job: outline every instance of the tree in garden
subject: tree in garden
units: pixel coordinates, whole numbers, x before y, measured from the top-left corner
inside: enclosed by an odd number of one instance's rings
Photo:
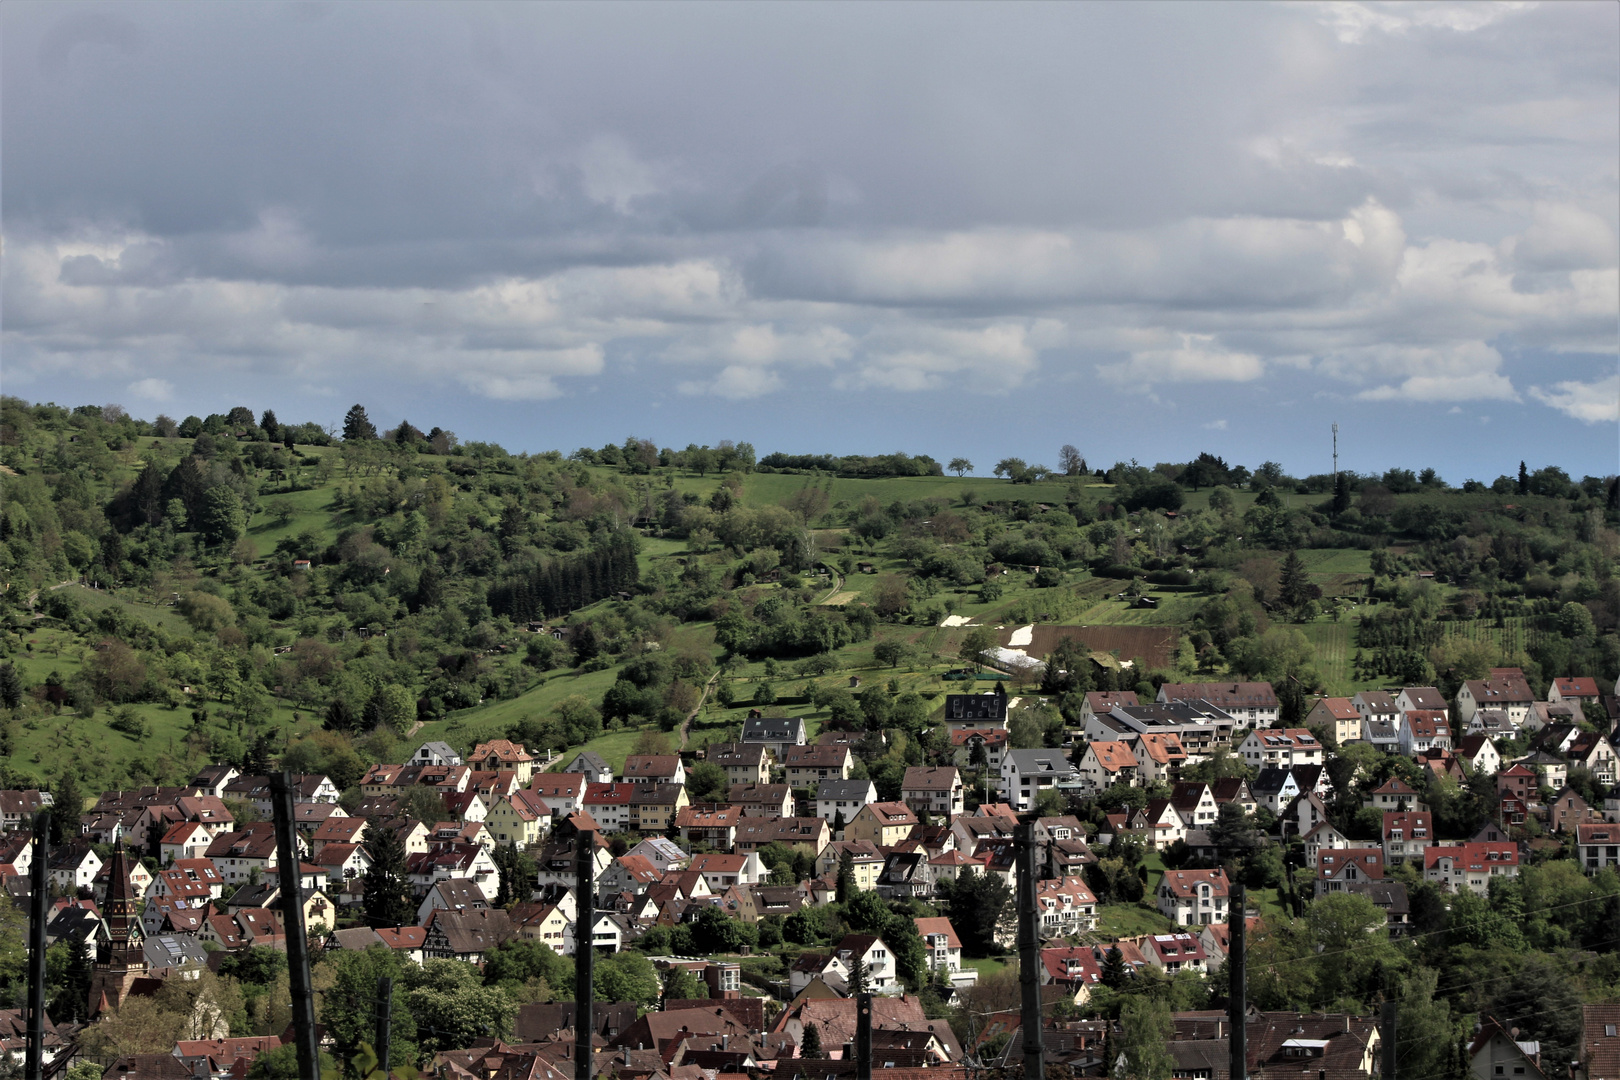
[[[824,1055],[822,1048],[819,1028],[813,1021],[804,1025],[803,1034],[803,1040],[800,1052],[802,1057],[806,1059],[821,1059]]]
[[[662,987],[656,970],[649,959],[638,952],[626,951],[597,959],[594,969],[595,1000],[609,1002],[632,1001],[649,1008],[656,1005],[662,992]]]
[[[958,658],[964,662],[974,665],[976,669],[982,666],[982,653],[995,646],[996,642],[991,630],[984,627],[978,627],[971,630],[964,639],[958,651]]]
[[[366,924],[372,927],[392,927],[414,924],[416,909],[406,867],[406,852],[402,841],[394,831],[374,823],[366,828],[364,846],[371,863],[366,873],[363,907]]]
[[[468,1046],[477,1038],[502,1038],[509,1036],[518,1003],[498,988],[484,985],[476,966],[455,960],[429,959],[418,969],[413,966],[406,974],[406,983],[410,988],[404,996],[410,1011],[416,1019],[422,1050],[429,1053]]]
[[[847,903],[857,890],[854,872],[852,852],[847,848],[840,852],[836,881],[836,889],[835,898],[837,903],[842,904]],[[840,810],[840,819],[842,814]]]
[[[1058,457],[1059,469],[1067,476],[1077,476],[1087,472],[1087,467],[1085,459],[1073,445],[1065,444],[1060,449]]]
[[[776,703],[776,694],[773,686],[770,681],[766,680],[759,683],[754,692],[753,699],[754,705],[763,707]]]
[[[967,471],[972,471],[974,467],[972,462],[968,459],[964,457],[953,457],[947,467],[950,471],[955,473],[960,479]]]
[[[202,498],[197,523],[198,529],[206,542],[212,545],[230,544],[244,533],[247,523],[247,515],[235,490],[223,484],[210,488]]]
[[[891,667],[896,667],[906,657],[907,649],[901,642],[892,640],[878,642],[873,651],[874,661],[887,664]]]
[[[1279,597],[1288,607],[1299,607],[1309,599],[1309,583],[1305,565],[1297,550],[1291,550],[1288,555],[1280,572]]]
[[[669,967],[662,975],[663,1001],[704,999],[709,996],[708,986],[686,967],[677,964]]]
[[[368,417],[365,408],[357,403],[350,408],[345,416],[342,429],[342,436],[345,441],[373,440],[377,438],[377,430]]]
[[[501,878],[495,906],[504,908],[514,903],[527,900],[537,879],[537,865],[533,857],[524,851],[520,851],[512,841],[497,847],[491,855]]]
[[[949,917],[963,943],[964,950],[974,956],[987,956],[994,946],[997,930],[1011,913],[1012,890],[999,875],[981,874],[971,867],[964,870],[950,890],[948,898]]]
[[[1100,978],[1103,985],[1115,990],[1122,989],[1130,973],[1119,948],[1115,946],[1110,948],[1105,955],[1101,967]]]
[[[417,1023],[404,991],[408,977],[407,969],[415,969],[416,965],[382,944],[363,951],[341,950],[325,953],[320,960],[316,979],[327,987],[322,994],[318,1020],[335,1043],[334,1050],[339,1059],[349,1060],[363,1042],[370,1043],[375,1037],[376,995],[378,979],[387,975],[397,982],[390,1019],[391,1062],[410,1065],[418,1059]]]
[[[1118,1051],[1124,1057],[1125,1080],[1168,1080],[1174,1068],[1174,1060],[1166,1046],[1174,1037],[1174,1027],[1168,1002],[1142,996],[1131,996],[1121,1009]]]

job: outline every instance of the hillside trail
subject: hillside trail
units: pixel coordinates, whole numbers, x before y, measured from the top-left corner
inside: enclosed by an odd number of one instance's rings
[[[716,680],[721,672],[717,669],[706,683],[703,692],[698,703],[687,715],[683,721],[680,730],[680,740],[677,752],[683,751],[686,747],[690,737],[690,725],[702,708]]]
[[[825,604],[843,590],[844,578],[832,564],[825,562],[821,565],[827,566],[833,578],[833,584],[830,590],[815,603],[818,605]]]

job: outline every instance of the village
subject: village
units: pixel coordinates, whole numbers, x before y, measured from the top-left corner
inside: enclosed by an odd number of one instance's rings
[[[10,902],[26,917],[35,881],[49,889],[47,943],[71,948],[82,997],[44,1025],[47,1075],[207,1080],[281,1075],[265,1065],[290,1050],[294,1032],[234,1036],[227,1017],[207,1016],[167,1052],[94,1060],[86,1037],[133,1002],[287,948],[289,916],[301,919],[314,956],[386,955],[414,969],[450,960],[478,983],[532,955],[576,960],[584,939],[604,964],[629,955],[657,978],[639,998],[596,1003],[590,1074],[635,1080],[820,1079],[877,1067],[917,1080],[957,1080],[1019,1065],[1026,1050],[1019,1006],[990,992],[1018,940],[1019,855],[1027,845],[1045,1061],[1073,1076],[1111,1076],[1137,1048],[1125,1017],[1086,1018],[1088,1005],[1139,986],[1206,986],[1200,1002],[1224,998],[1233,938],[1262,946],[1270,921],[1357,896],[1377,910],[1369,935],[1393,943],[1438,932],[1414,908],[1413,888],[1445,899],[1491,898],[1529,867],[1562,863],[1611,882],[1620,869],[1620,794],[1614,745],[1618,687],[1561,677],[1536,701],[1521,670],[1500,668],[1446,698],[1432,686],[1315,699],[1301,727],[1279,727],[1279,699],[1270,682],[1164,683],[1154,701],[1130,691],[1090,691],[1061,748],[1010,749],[1008,690],[946,695],[941,759],[906,768],[897,798],[885,799],[855,765],[864,732],[827,729],[811,740],[802,719],[752,712],[736,739],[681,753],[630,754],[619,773],[594,751],[539,755],[506,738],[458,750],[443,741],[422,742],[405,762],[371,766],[347,793],[325,775],[293,775],[296,853],[278,846],[270,777],[214,765],[183,786],[100,792],[71,808],[36,790],[1,791],[0,871]],[[576,1073],[577,1034],[567,986],[555,983],[472,1033],[435,1040],[422,1069],[439,1077],[565,1077]],[[1383,1075],[1387,1032],[1377,1015],[1250,1008],[1243,1014],[1249,1075],[1350,1080]],[[1549,1060],[1510,1017],[1480,1016],[1460,1067],[1479,1079],[1609,1080],[1620,1074],[1620,1005],[1583,1005],[1578,1061]],[[1223,1009],[1177,1009],[1157,1040],[1177,1080],[1227,1078],[1232,1026]],[[1495,812],[1463,834],[1424,800],[1432,778],[1489,789]],[[1281,887],[1237,901],[1256,850],[1277,851],[1287,867]],[[60,816],[62,840],[36,868],[31,825],[41,809]],[[724,799],[693,800],[687,772],[701,764],[724,770]],[[24,1015],[0,1011],[5,1053],[21,1060]],[[869,1061],[857,1054],[857,1002],[871,995]],[[1153,929],[1120,933],[1120,909],[1141,912]],[[380,922],[382,888],[400,888],[392,921]],[[283,892],[285,861],[297,860],[298,897]],[[326,1050],[345,1049],[322,1021]],[[1528,746],[1509,760],[1497,748]]]

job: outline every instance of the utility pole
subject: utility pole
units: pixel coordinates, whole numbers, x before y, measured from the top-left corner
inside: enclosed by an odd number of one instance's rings
[[[863,990],[855,994],[857,1019],[856,1038],[857,1080],[872,1080],[872,997],[870,993]]]
[[[1397,1024],[1397,1003],[1392,1000],[1382,1002],[1381,1013],[1382,1065],[1383,1080],[1396,1080],[1397,1072],[1396,1038]]]
[[[34,816],[32,841],[33,849],[30,877],[30,918],[28,939],[25,1080],[42,1080],[46,971],[46,927],[49,910],[49,835],[51,811],[43,808]]]
[[[1018,937],[1020,965],[1019,976],[1021,991],[1021,1025],[1023,1029],[1023,1059],[1025,1080],[1044,1080],[1044,1051],[1039,976],[1039,941],[1036,928],[1036,890],[1034,825],[1032,815],[1017,825],[1016,840],[1018,861],[1017,890]]]
[[[378,981],[378,998],[380,1009],[376,1017],[375,1029],[376,1051],[379,1067],[385,1077],[391,1074],[391,1016],[393,997],[393,978],[388,976],[381,976]]]
[[[1335,421],[1332,425],[1333,447],[1333,465],[1334,483],[1337,484],[1338,474],[1338,456],[1337,445],[1338,425]]]
[[[291,772],[281,771],[270,776],[278,859],[282,915],[285,937],[297,1056],[301,1077],[314,1078],[320,1075],[315,1013],[300,881],[300,861],[294,814],[294,785]]]
[[[575,1004],[575,1080],[593,1080],[592,1042],[593,1030],[594,964],[593,930],[594,916],[594,832],[578,829],[575,842],[576,883],[575,965],[576,969]]]
[[[1246,1080],[1246,888],[1241,882],[1232,886],[1228,913],[1229,919],[1229,955],[1228,959],[1229,981],[1228,1007],[1230,1063],[1229,1068],[1230,1080]]]

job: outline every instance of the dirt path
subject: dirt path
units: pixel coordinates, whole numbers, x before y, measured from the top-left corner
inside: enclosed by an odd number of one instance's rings
[[[829,563],[823,563],[829,570],[833,578],[833,584],[828,593],[816,602],[817,606],[828,604],[843,590],[844,579],[836,567]]]
[[[678,752],[685,749],[689,740],[690,726],[693,720],[703,707],[710,692],[716,680],[721,674],[717,668],[705,685],[703,692],[697,705],[687,715],[680,726],[680,740],[678,748]]]

